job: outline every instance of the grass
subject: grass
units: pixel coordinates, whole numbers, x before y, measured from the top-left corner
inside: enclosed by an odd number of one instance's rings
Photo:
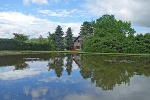
[[[97,54],[102,55],[113,55],[128,56],[150,56],[150,54],[138,54],[124,53],[104,53],[90,52],[76,51],[66,51],[68,50],[64,51],[15,51],[3,50],[5,51],[0,51],[0,55],[10,55],[25,54],[30,54],[45,53],[72,53],[87,54],[94,54],[99,55]]]

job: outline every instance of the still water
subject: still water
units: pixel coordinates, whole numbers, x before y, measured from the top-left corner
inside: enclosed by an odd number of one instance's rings
[[[49,54],[38,54],[22,55],[4,56],[0,56],[0,100],[150,100],[150,57],[128,56],[101,55],[77,54],[70,54],[54,53]]]

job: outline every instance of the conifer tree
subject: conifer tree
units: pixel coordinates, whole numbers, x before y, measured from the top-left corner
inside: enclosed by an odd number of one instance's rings
[[[58,50],[64,50],[64,44],[63,37],[61,37],[65,34],[64,33],[60,25],[58,25],[56,29],[54,35],[55,33],[55,42],[56,50],[60,51]]]
[[[67,49],[70,50],[73,45],[73,41],[72,36],[73,36],[71,28],[70,27],[67,29],[66,36],[66,41]]]

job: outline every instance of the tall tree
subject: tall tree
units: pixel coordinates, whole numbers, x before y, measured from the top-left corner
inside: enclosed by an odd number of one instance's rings
[[[92,22],[88,22],[87,21],[83,22],[83,23],[80,28],[80,35],[84,35],[91,34],[93,33]]]
[[[55,40],[56,50],[60,51],[58,50],[64,50],[64,44],[63,37],[61,37],[65,34],[64,33],[60,25],[58,25],[56,29],[54,35],[55,33]]]
[[[132,27],[131,29],[131,22],[124,22],[120,20],[116,20],[114,16],[115,15],[106,15],[108,14],[104,15],[95,21],[93,21],[92,25],[94,28],[94,35],[92,38],[91,36],[83,39],[82,46],[84,51],[93,52],[105,52],[109,53],[116,52],[121,52],[128,51],[124,48],[128,46],[126,46],[127,43],[129,48],[130,44],[130,43],[127,42],[130,40],[132,40],[134,35],[135,31]],[[129,50],[131,52],[135,50]],[[126,38],[128,37],[128,41],[125,40],[127,40]]]
[[[97,37],[101,37],[113,35],[122,35],[122,33],[125,37],[127,35],[129,36],[134,34],[135,32],[136,31],[132,28],[131,27],[131,22],[124,22],[120,20],[119,21],[115,19],[114,15],[106,15],[108,14],[104,15],[95,21],[93,25],[94,27],[94,35],[99,36]]]
[[[25,34],[13,33],[14,37],[13,39],[19,42],[21,45],[22,46],[24,42],[28,40],[29,39],[28,36],[24,35]]]
[[[14,37],[14,39],[18,41],[23,42],[27,40],[28,40],[28,36],[24,35],[25,34],[13,33]]]
[[[55,43],[55,34],[53,32],[52,35],[49,31],[48,34],[48,39],[51,46],[52,51],[53,50],[56,50]]]
[[[66,41],[67,49],[70,50],[70,49],[73,45],[73,41],[72,36],[73,36],[71,28],[70,27],[67,29],[66,36]]]

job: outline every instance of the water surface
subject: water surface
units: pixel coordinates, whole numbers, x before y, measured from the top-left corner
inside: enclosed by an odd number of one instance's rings
[[[0,100],[150,100],[150,57],[128,56],[120,56],[104,55],[74,54],[53,53],[49,54],[38,54],[22,55],[4,56],[0,56]]]

